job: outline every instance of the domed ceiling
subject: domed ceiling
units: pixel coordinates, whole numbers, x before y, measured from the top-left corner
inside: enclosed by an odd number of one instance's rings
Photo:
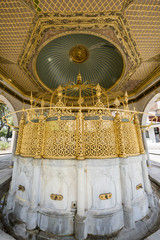
[[[80,72],[82,77],[82,81],[85,82],[86,81],[97,84],[98,83],[102,86],[107,89],[109,88],[122,76],[124,65],[122,56],[120,52],[113,44],[106,40],[100,37],[94,35],[86,34],[71,34],[59,37],[51,41],[42,48],[37,57],[36,62],[36,70],[38,77],[43,84],[52,90],[56,88],[61,84],[62,85],[70,81],[76,82],[78,73]]]

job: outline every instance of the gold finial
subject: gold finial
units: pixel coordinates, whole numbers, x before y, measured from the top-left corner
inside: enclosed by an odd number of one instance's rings
[[[41,105],[42,109],[43,108],[45,104],[44,100],[42,98]]]
[[[118,107],[120,104],[119,100],[118,99],[117,97],[114,102],[114,104],[118,109]]]
[[[80,106],[84,101],[84,98],[80,96],[77,102]]]
[[[102,91],[100,86],[99,83],[98,83],[95,89],[96,89],[96,93],[98,100],[99,102],[100,100],[101,95],[101,91]]]
[[[32,108],[33,100],[32,91],[31,93],[30,100],[31,106]]]
[[[128,104],[128,95],[126,90],[125,92],[125,96],[124,94],[126,104]]]
[[[57,89],[57,93],[58,93],[59,100],[61,100],[62,96],[62,91],[63,89],[60,84]]]
[[[77,84],[82,84],[82,78],[80,72],[77,77]]]

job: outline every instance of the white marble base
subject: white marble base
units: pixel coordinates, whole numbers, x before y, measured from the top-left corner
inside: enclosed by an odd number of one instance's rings
[[[149,210],[149,205],[148,196],[153,197],[150,183],[148,179],[145,154],[126,158],[100,159],[87,159],[82,161],[74,160],[65,160],[43,159],[26,158],[20,156],[14,157],[14,164],[12,181],[9,193],[6,209],[12,211],[16,219],[25,223],[28,230],[32,230],[38,228],[42,231],[57,235],[70,235],[75,234],[78,240],[86,238],[88,234],[97,235],[106,235],[116,232],[125,226],[133,229],[135,226],[135,222],[145,217]],[[112,198],[103,200],[98,197],[104,193],[112,193]],[[62,201],[50,199],[51,194],[63,195]],[[18,189],[20,184],[25,188],[25,192]],[[136,186],[142,183],[142,187],[137,191]]]

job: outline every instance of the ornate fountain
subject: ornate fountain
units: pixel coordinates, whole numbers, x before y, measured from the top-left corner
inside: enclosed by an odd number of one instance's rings
[[[75,235],[76,239],[82,240],[86,238],[88,234],[97,235],[108,235],[116,232],[124,227],[132,229],[135,227],[135,223],[146,216],[154,205],[152,191],[148,177],[146,162],[146,155],[144,150],[139,121],[135,110],[130,110],[128,106],[128,98],[126,92],[124,98],[116,99],[110,103],[108,93],[99,85],[83,83],[79,73],[76,84],[70,83],[64,86],[60,86],[52,93],[50,104],[41,100],[41,106],[35,106],[31,97],[31,109],[22,109],[22,114],[19,126],[19,132],[16,151],[14,158],[14,164],[12,180],[5,210],[5,217],[7,224],[9,224],[11,216],[23,223],[27,233],[29,231],[37,229],[50,234],[61,236]],[[28,235],[25,232],[23,239],[28,239]]]

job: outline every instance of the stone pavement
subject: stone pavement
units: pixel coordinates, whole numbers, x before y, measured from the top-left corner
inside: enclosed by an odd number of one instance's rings
[[[0,155],[0,200],[4,193],[8,190],[11,178],[12,172],[12,154],[8,154],[4,155]],[[0,223],[0,240],[13,240],[15,239],[3,231],[3,226],[1,222]]]
[[[160,240],[160,230],[158,230],[158,231],[146,238],[145,240]]]
[[[160,186],[160,166],[157,166],[152,164],[152,166],[148,168],[149,176],[150,174],[150,179],[158,185]]]
[[[3,231],[0,229],[0,240],[14,240],[16,239],[7,234]]]
[[[154,182],[160,187],[160,143],[150,143],[149,146],[149,154],[151,162],[151,167],[148,168],[148,172],[151,180]],[[157,231],[149,236],[144,240],[160,240],[160,230]]]

